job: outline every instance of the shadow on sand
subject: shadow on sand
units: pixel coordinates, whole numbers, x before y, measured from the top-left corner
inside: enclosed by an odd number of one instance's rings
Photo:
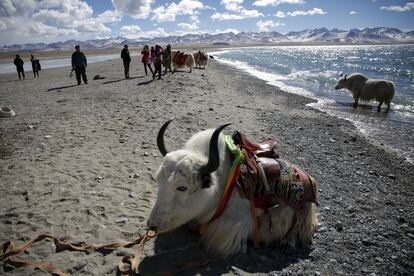
[[[192,73],[188,71],[190,70],[189,69],[176,69],[175,68],[174,73]],[[196,69],[194,66],[193,69]]]
[[[207,255],[202,249],[199,237],[189,231],[185,226],[174,231],[160,235],[156,238],[154,248],[156,255],[144,257],[140,266],[140,272],[144,275],[159,275],[165,273],[170,275],[180,272],[180,275],[219,275],[231,272],[234,273],[240,273],[239,269],[248,273],[268,273],[272,271],[280,271],[294,263],[298,262],[302,259],[308,258],[312,248],[303,248],[289,251],[276,248],[272,249],[254,249],[251,245],[245,254],[239,253],[227,259],[223,259],[216,256]],[[200,262],[199,267],[184,267],[186,264]]]
[[[59,90],[73,87],[78,86],[77,84],[73,84],[75,85],[71,85],[58,87],[48,89],[47,91]]]
[[[137,86],[143,85],[147,85],[154,81],[153,79],[150,80],[138,83]]]
[[[17,79],[15,80],[11,80],[1,81],[0,83],[7,83],[11,82],[22,81],[22,80]],[[23,81],[25,80],[24,78]]]
[[[123,78],[118,80],[107,81],[102,83],[103,84],[107,84],[119,82],[129,80],[140,78],[146,77],[144,76],[138,76],[136,77],[131,77],[128,79]]]

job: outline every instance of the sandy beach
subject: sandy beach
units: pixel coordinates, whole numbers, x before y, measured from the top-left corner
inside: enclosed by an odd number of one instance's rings
[[[69,78],[70,67],[40,71],[40,79],[32,79],[31,71],[26,72],[27,80],[17,81],[17,73],[0,75],[0,105],[13,108],[17,116],[0,120],[0,244],[10,239],[20,244],[39,234],[49,233],[72,242],[103,243],[132,240],[145,232],[147,219],[155,202],[158,188],[153,176],[162,159],[156,145],[156,136],[160,126],[169,118],[176,117],[167,132],[166,143],[169,149],[177,149],[197,131],[232,122],[232,128],[241,130],[251,139],[257,141],[270,137],[277,139],[281,157],[299,165],[318,180],[318,213],[319,225],[311,248],[292,250],[274,248],[248,249],[246,254],[238,254],[226,260],[211,258],[207,265],[186,270],[181,275],[303,275],[414,275],[413,253],[414,249],[414,212],[412,206],[414,199],[414,167],[387,148],[372,144],[350,122],[336,118],[306,106],[310,99],[287,93],[245,73],[211,59],[205,70],[194,69],[193,73],[179,72],[163,76],[163,80],[152,81],[152,77],[144,75],[142,65],[136,57],[131,65],[131,80],[124,80],[122,61],[116,60],[91,64],[88,69],[89,84],[77,86],[75,78]],[[161,235],[146,245],[141,269],[142,275],[154,275],[165,272],[173,272],[182,264],[203,258],[203,252],[197,236],[184,227],[173,232]],[[133,254],[133,249],[119,249],[110,254],[73,252],[55,253],[51,242],[42,242],[20,256],[27,260],[52,264],[73,275],[115,275],[119,259],[126,254]],[[44,272],[24,268],[7,271],[1,268],[0,275],[45,275]],[[93,76],[100,74],[106,79],[92,80]]]

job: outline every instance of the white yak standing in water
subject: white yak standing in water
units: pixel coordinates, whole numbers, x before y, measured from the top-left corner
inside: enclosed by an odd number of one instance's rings
[[[394,96],[395,92],[394,85],[392,81],[377,79],[369,79],[361,74],[355,73],[349,76],[345,75],[346,76],[340,78],[335,86],[336,90],[344,88],[348,89],[352,93],[354,100],[353,107],[357,108],[359,100],[366,101],[376,100],[380,103],[377,108],[379,113],[381,110],[381,105],[385,102],[387,106],[386,112],[388,112],[390,108],[390,103]]]
[[[210,221],[219,205],[230,173],[232,162],[232,157],[226,145],[224,137],[220,132],[229,124],[220,127],[199,132],[191,137],[182,149],[168,152],[164,144],[164,133],[171,120],[163,125],[158,133],[157,140],[158,147],[164,159],[157,172],[156,179],[159,186],[157,200],[147,223],[148,227],[161,233],[169,231],[188,223],[206,226],[201,233],[202,240],[207,250],[224,257],[234,254],[240,251],[245,251],[248,239],[254,239],[253,235],[256,233],[256,240],[263,243],[277,242],[281,245],[292,246],[310,243],[316,226],[316,208],[314,203],[307,202],[303,214],[282,201],[277,208],[268,209],[269,213],[257,212],[257,219],[259,228],[255,228],[255,221],[251,215],[251,202],[234,189],[226,206],[223,213],[216,219]]]

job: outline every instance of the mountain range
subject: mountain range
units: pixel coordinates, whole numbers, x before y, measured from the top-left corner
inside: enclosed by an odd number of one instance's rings
[[[325,28],[309,29],[302,31],[283,34],[276,32],[241,32],[236,34],[232,32],[216,34],[188,34],[181,36],[172,36],[152,38],[147,38],[129,39],[121,37],[102,39],[96,39],[84,41],[70,40],[64,42],[17,44],[0,46],[0,52],[19,51],[40,51],[63,50],[71,50],[76,45],[80,45],[82,49],[94,49],[119,48],[126,44],[132,47],[139,47],[146,44],[151,45],[158,44],[162,45],[171,44],[175,46],[196,45],[266,45],[289,44],[385,44],[414,43],[414,30],[406,32],[404,32],[396,28],[379,27],[373,28],[355,29],[347,30],[333,29],[329,30]]]

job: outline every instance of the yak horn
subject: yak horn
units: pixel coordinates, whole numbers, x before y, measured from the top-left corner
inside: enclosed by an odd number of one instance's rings
[[[215,129],[211,138],[209,148],[209,158],[208,163],[204,166],[199,169],[200,173],[205,174],[209,174],[217,170],[220,164],[218,145],[218,139],[221,131],[226,127],[232,124],[230,123],[221,126]]]
[[[164,123],[160,129],[157,136],[157,145],[160,152],[164,157],[168,152],[165,147],[164,140],[164,134],[168,126],[174,119],[175,118],[171,118],[171,119]]]

